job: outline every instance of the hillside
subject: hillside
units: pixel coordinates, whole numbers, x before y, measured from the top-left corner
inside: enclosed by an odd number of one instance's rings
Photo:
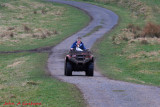
[[[159,22],[160,16],[160,1],[156,0],[152,1],[148,0],[95,0],[94,2],[90,0],[83,0],[106,8],[107,8],[113,11],[118,14],[120,18],[118,26],[103,38],[97,42],[93,49],[96,54],[97,60],[97,64],[98,66],[107,77],[114,79],[138,83],[143,84],[156,85],[160,85],[160,45],[160,20]]]

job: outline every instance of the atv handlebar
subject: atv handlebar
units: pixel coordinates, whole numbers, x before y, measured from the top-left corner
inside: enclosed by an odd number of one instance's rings
[[[71,48],[70,51],[76,51],[76,49],[75,48]],[[90,51],[90,49],[85,49],[82,51]]]

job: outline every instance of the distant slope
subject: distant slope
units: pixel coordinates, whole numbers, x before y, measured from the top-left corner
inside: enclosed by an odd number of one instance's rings
[[[115,79],[133,82],[143,84],[155,85],[160,86],[160,50],[160,24],[160,20],[159,22],[160,16],[160,6],[159,8],[160,1],[156,0],[152,1],[148,0],[140,0],[142,1],[136,0],[95,0],[95,2],[90,2],[90,0],[84,0],[91,3],[110,9],[115,12],[120,16],[120,21],[118,27],[116,27],[113,31],[97,42],[93,49],[96,54],[97,60],[97,64],[98,66],[106,76],[110,78]]]

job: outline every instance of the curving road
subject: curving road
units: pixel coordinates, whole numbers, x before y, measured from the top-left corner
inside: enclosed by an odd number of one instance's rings
[[[116,14],[109,10],[94,5],[72,1],[54,0],[49,0],[51,1],[70,5],[78,8],[86,12],[91,16],[93,20],[89,23],[89,25],[77,33],[68,38],[56,46],[52,48],[52,53],[49,57],[48,62],[48,68],[52,76],[53,76],[65,82],[71,83],[76,85],[81,91],[83,94],[85,99],[88,103],[88,106],[93,107],[160,107],[160,88],[157,87],[141,85],[124,82],[119,81],[111,80],[101,75],[99,72],[95,71],[95,76],[93,77],[86,77],[84,73],[74,73],[72,74],[76,76],[67,77],[69,76],[64,76],[64,57],[71,45],[76,39],[78,36],[83,37],[83,42],[88,45],[86,45],[87,48],[91,48],[93,44],[97,39],[101,37],[115,26],[118,22],[118,17]],[[99,30],[95,32],[88,36],[84,37],[83,36],[87,34],[93,30],[96,26],[101,26]]]

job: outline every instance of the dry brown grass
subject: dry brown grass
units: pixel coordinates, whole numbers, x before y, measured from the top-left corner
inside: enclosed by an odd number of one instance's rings
[[[142,40],[141,43],[141,44],[146,45],[150,43],[146,40]]]
[[[12,40],[10,40],[10,38],[14,38],[13,37],[17,39],[16,41],[17,43],[18,39],[22,39],[30,37],[28,38],[36,38],[43,39],[47,38],[51,36],[55,36],[59,33],[58,32],[57,30],[50,30],[50,31],[47,29],[40,28],[33,30],[27,25],[25,24],[23,24],[23,28],[19,27],[9,27],[2,30],[3,29],[0,29],[1,33],[0,34],[0,39],[1,37],[0,41],[2,41],[0,42],[8,40],[12,42],[16,42]],[[24,32],[21,34],[19,34],[19,32]]]
[[[156,12],[160,14],[160,7],[158,6],[154,6],[153,8],[154,12]]]
[[[129,24],[127,27],[121,30],[121,33],[116,36],[113,37],[112,40],[115,44],[117,44],[121,43],[122,40],[126,41],[130,41],[137,38],[141,37],[141,32],[142,32],[140,27],[133,24]]]
[[[160,50],[158,51],[147,52],[143,51],[132,54],[128,56],[128,59],[139,58],[146,57],[147,58],[155,56],[153,57],[158,56],[160,55]]]
[[[25,33],[26,31],[28,33],[32,31],[32,29],[26,25],[24,23],[23,28]]]
[[[114,66],[111,66],[111,69],[115,72],[123,72],[121,69]]]
[[[134,78],[128,77],[129,78],[125,78],[130,81],[134,81],[144,84],[146,82],[139,80],[138,80]]]
[[[26,5],[21,4],[17,6],[17,5],[14,4],[17,2],[12,2],[8,3],[0,4],[0,6],[5,8],[14,10],[18,9],[19,11],[19,13],[13,13],[12,18],[9,23],[19,23],[19,25],[13,26],[9,25],[5,26],[0,26],[0,43],[9,41],[13,40],[10,38],[16,38],[14,39],[20,40],[28,38],[34,39],[35,37],[41,39],[47,38],[51,36],[59,34],[58,33],[58,31],[49,29],[44,29],[43,27],[41,31],[36,31],[36,32],[31,29],[36,29],[36,27],[31,24],[33,23],[28,22],[24,24],[19,22],[18,20],[22,20],[23,21],[25,16],[28,16],[30,14],[44,14],[43,17],[45,17],[51,15],[58,16],[63,14],[65,10],[65,8],[63,7],[58,7],[51,4],[48,4],[46,7],[43,3],[37,2],[31,2],[24,0],[20,0],[20,2],[22,2],[30,6],[28,7],[26,7]],[[0,12],[0,17],[5,17],[7,16],[3,13],[1,14]],[[52,11],[50,10],[54,10],[55,7],[56,11]],[[32,12],[30,11],[31,9],[32,11]],[[44,20],[40,21],[43,22],[43,21]],[[52,9],[50,9],[51,7]],[[1,29],[2,28],[4,29]]]
[[[2,90],[6,87],[4,85],[0,84],[0,90]]]
[[[19,66],[23,64],[25,62],[23,61],[15,61],[15,62],[7,66],[7,68],[11,68]]]
[[[46,29],[38,28],[40,29],[35,29],[33,35],[32,36],[33,38],[37,38],[44,39],[48,37],[57,35],[58,33],[56,30],[50,31]]]
[[[27,0],[22,0],[24,3],[29,5],[35,9],[40,8],[44,8],[45,6],[45,4],[43,3],[34,2],[30,2]],[[51,6],[53,6],[52,4]]]
[[[46,14],[47,12],[47,11],[44,7],[41,11],[42,14]]]
[[[148,23],[143,27],[145,28],[140,28],[140,27],[133,24],[130,24],[125,28],[121,30],[121,33],[116,36],[114,36],[113,35],[112,40],[115,44],[119,44],[123,41],[128,41],[128,43],[136,43],[138,42],[145,45],[148,44],[160,44],[160,25],[158,25],[154,24],[150,22]]]
[[[119,5],[120,6],[124,6],[122,7],[128,8],[133,12],[135,17],[138,16],[145,16],[143,17],[147,20],[149,20],[153,17],[152,12],[153,11],[152,8],[151,8],[144,3],[138,0],[94,0],[98,2],[111,3],[115,3]]]
[[[0,19],[4,17],[1,12],[0,15]]]
[[[8,30],[14,30],[16,28],[14,27],[8,27]]]
[[[158,56],[159,57],[155,56],[151,56],[153,57],[144,58],[140,58],[135,60],[135,63],[138,63],[136,62],[143,64],[141,63],[146,63],[147,61],[147,63],[160,62],[160,57]]]
[[[15,17],[20,20],[24,19],[24,15],[21,14],[21,15]]]
[[[9,37],[13,38],[14,37],[14,33],[10,31],[5,31],[7,32],[2,32],[0,35],[1,38],[6,37],[8,38]]]
[[[150,22],[146,24],[142,32],[142,36],[145,37],[153,37],[151,38],[155,37],[160,38],[160,25],[158,25]]]
[[[63,14],[66,9],[62,7],[60,8],[58,8],[57,11],[48,11],[47,14],[50,14],[56,16],[60,16],[63,15]],[[58,17],[58,18],[59,18],[60,17]]]
[[[36,14],[37,14],[37,11],[35,9],[33,13]]]
[[[129,31],[133,33],[135,36],[135,38],[138,37],[139,33],[140,35],[141,29],[140,27],[133,24],[129,24],[127,27],[128,30],[129,28]]]
[[[14,13],[15,12],[10,13],[10,18],[7,25],[6,24],[2,24],[0,27],[0,44],[4,44],[8,42],[12,42],[12,38],[14,38],[19,41],[21,41],[29,38],[32,39],[38,39],[36,38],[42,39],[57,35],[59,32],[56,30],[52,30],[52,28],[46,29],[41,26],[39,26],[43,28],[42,29],[41,31],[34,31],[34,29],[39,29],[37,28],[36,27],[37,23],[33,23],[32,21],[25,21],[30,19],[28,16],[33,15],[35,16],[32,17],[38,17],[33,14],[43,14],[43,16],[42,17],[59,16],[63,14],[66,8],[58,6],[54,6],[53,4],[49,4],[45,5],[44,3],[33,1],[32,2],[25,0],[18,0],[20,1],[16,1],[7,3],[0,4],[0,7],[5,8],[9,11],[10,10],[17,11]],[[0,13],[0,18],[8,18],[9,17],[8,14],[4,13]],[[45,20],[40,20],[41,23],[42,21],[41,25],[44,24],[51,22],[49,21],[42,22]],[[60,17],[55,17],[54,21],[60,20]],[[16,2],[17,2],[21,3],[17,5]],[[3,19],[2,22],[4,23],[5,20]],[[12,46],[12,43],[9,44],[7,44]],[[14,24],[16,26],[11,26]],[[27,19],[26,18],[27,15]],[[25,22],[27,23],[24,23]]]
[[[5,3],[1,4],[1,7],[5,7],[9,9],[16,9],[16,7],[9,3]]]
[[[25,57],[24,59],[24,57],[20,57],[20,58],[15,59],[10,62],[13,62],[9,64],[5,67],[8,68],[13,68],[20,67],[23,63],[24,65],[25,61],[29,59],[29,57]]]
[[[124,28],[126,29],[122,29],[120,34],[116,35],[118,36],[113,36],[112,39],[113,43],[118,44],[119,44],[123,41],[130,41],[130,40],[135,38],[135,34],[130,30],[132,29]]]
[[[11,98],[15,98],[17,97],[13,94],[12,94],[8,97]]]
[[[140,70],[139,73],[148,74],[157,74],[157,72],[156,71],[146,70]]]
[[[138,59],[138,61],[143,63],[150,62],[160,62],[160,57],[158,57],[160,56],[156,57],[153,56],[148,58],[142,59]]]
[[[37,85],[41,83],[39,82],[31,81],[27,81],[26,84],[27,86],[27,84],[30,85]]]

